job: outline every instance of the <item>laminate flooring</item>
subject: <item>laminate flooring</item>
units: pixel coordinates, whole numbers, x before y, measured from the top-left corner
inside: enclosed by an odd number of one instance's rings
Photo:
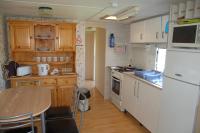
[[[108,100],[104,100],[103,98],[98,91],[94,89],[93,91],[92,89],[92,97],[90,98],[90,102],[91,110],[88,110],[90,111],[84,113],[84,119],[83,126],[81,132],[82,133],[150,133],[149,131],[139,124],[139,122],[133,117],[128,113],[124,113],[120,111]]]

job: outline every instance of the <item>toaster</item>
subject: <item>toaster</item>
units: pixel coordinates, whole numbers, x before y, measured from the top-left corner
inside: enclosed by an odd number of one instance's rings
[[[28,75],[32,73],[32,67],[30,66],[21,66],[17,68],[17,76],[23,76]]]

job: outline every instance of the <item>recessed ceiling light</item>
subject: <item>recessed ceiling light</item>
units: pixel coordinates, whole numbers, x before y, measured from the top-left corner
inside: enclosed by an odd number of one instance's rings
[[[117,20],[117,17],[115,16],[108,16],[103,19],[110,20]]]

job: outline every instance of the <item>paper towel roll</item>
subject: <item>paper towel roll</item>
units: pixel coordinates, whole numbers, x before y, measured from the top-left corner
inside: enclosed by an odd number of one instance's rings
[[[186,4],[186,13],[185,17],[186,19],[190,19],[193,18],[194,14],[194,1],[187,1]]]
[[[177,21],[178,15],[178,5],[171,5],[171,15],[172,13],[171,20],[172,22]]]
[[[185,18],[186,10],[186,4],[182,2],[180,3],[179,4],[179,9],[178,18]]]
[[[200,0],[196,0],[195,2],[195,6],[194,9],[195,7],[194,12],[194,18],[200,18]]]

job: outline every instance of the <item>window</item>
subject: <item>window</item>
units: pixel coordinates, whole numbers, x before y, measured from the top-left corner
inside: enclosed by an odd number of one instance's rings
[[[166,53],[166,49],[161,48],[157,48],[156,53],[156,57],[155,70],[162,72],[164,71],[165,65]]]

